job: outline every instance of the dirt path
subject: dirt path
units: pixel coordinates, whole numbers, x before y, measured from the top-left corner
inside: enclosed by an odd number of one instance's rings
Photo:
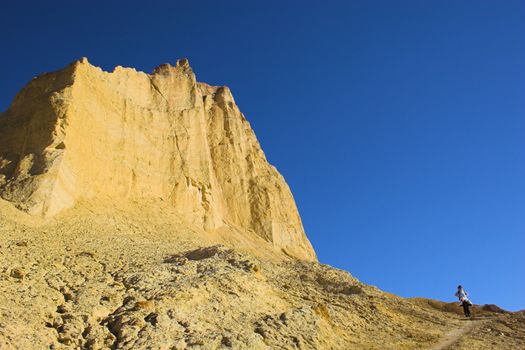
[[[470,320],[465,320],[465,324],[461,328],[455,329],[445,335],[441,342],[437,344],[429,350],[446,350],[455,343],[462,338],[465,334],[470,333],[473,329],[478,327],[482,324],[486,322],[486,320],[479,320],[474,319]]]

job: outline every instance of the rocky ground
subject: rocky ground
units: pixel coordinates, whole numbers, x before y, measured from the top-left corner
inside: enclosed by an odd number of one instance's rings
[[[313,262],[301,262],[276,254],[263,242],[257,247],[243,243],[241,233],[226,230],[207,233],[185,225],[169,206],[159,203],[82,204],[51,219],[41,221],[15,210],[10,204],[0,201],[0,349],[514,349],[525,348],[525,316],[521,313],[502,313],[476,309],[474,320],[463,320],[456,305],[421,299],[403,299],[361,283],[347,272]]]

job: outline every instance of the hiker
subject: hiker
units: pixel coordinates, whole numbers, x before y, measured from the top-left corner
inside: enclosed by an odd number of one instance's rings
[[[456,294],[455,292],[455,296],[457,296],[459,300],[459,305],[462,306],[464,311],[465,317],[471,317],[470,308],[471,305],[472,307],[472,304],[468,298],[468,294],[463,288],[460,284],[458,287]]]

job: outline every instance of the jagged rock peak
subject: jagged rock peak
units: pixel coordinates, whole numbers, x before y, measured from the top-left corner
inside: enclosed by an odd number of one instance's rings
[[[174,71],[178,71],[183,72],[189,74],[193,74],[193,72],[188,59],[184,58],[180,59],[178,59],[175,66],[170,65],[172,64],[166,63],[158,66],[154,69],[152,74],[155,75],[157,74],[166,75],[172,74]]]
[[[78,60],[74,62],[76,63],[81,64],[89,64],[89,62],[87,58],[88,57],[82,57]]]
[[[52,216],[81,201],[102,198],[127,199],[158,198],[171,203],[188,223],[210,231],[228,228],[245,232],[247,237],[262,238],[287,255],[315,261],[315,254],[307,239],[292,195],[284,179],[275,168],[268,163],[251,127],[237,106],[229,89],[198,83],[187,59],[178,60],[175,67],[165,64],[157,67],[151,75],[129,68],[117,67],[110,73],[90,64],[85,57],[61,70],[44,74],[32,80],[15,98],[11,106],[0,120],[0,196],[20,209],[35,215]]]

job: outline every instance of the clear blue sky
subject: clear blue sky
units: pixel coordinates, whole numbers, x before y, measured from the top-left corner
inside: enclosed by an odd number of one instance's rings
[[[0,10],[0,110],[5,110],[16,92],[35,75],[60,68],[83,55],[93,63],[109,71],[116,65],[130,66],[149,72],[159,64],[188,56],[199,81],[230,86],[240,107],[250,121],[270,161],[283,173],[294,193],[308,235],[316,249],[320,261],[347,270],[365,282],[405,297],[420,296],[451,301],[458,282],[464,285],[475,303],[495,303],[510,310],[525,309],[525,1],[434,1],[170,1],[126,2],[100,1],[11,1],[3,3]]]

